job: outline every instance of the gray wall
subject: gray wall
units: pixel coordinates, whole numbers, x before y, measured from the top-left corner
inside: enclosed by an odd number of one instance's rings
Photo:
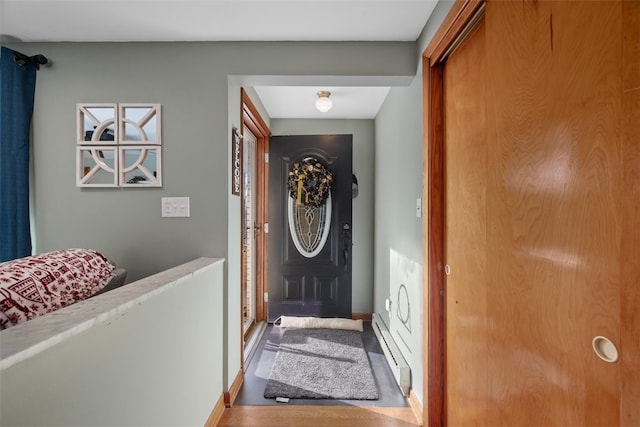
[[[39,70],[33,124],[36,252],[42,252],[60,248],[80,246],[94,248],[103,252],[129,271],[129,279],[134,280],[199,256],[225,256],[227,251],[228,220],[227,197],[229,190],[228,163],[230,140],[229,117],[239,118],[239,106],[231,112],[228,98],[229,76],[258,75],[294,77],[322,75],[395,80],[411,76],[416,63],[414,43],[204,43],[75,43],[15,44],[9,46],[29,54],[42,53],[51,60],[52,66]],[[75,187],[75,105],[79,102],[154,102],[162,104],[163,187],[159,189],[92,189]],[[191,218],[160,218],[160,199],[164,196],[191,196]]]
[[[395,329],[395,308],[399,303],[397,290],[399,277],[391,277],[391,264],[397,258],[422,265],[422,219],[416,216],[416,199],[421,197],[422,185],[422,137],[421,78],[416,77],[412,85],[406,88],[395,88],[390,91],[376,120],[375,209],[375,259],[374,264],[375,290],[374,312],[381,314],[399,348],[403,353],[412,370],[412,389],[422,397],[422,341],[421,336],[422,282],[405,283],[409,298],[411,314],[417,315],[417,320],[412,323],[411,333],[404,343],[398,337],[399,329]],[[388,313],[385,307],[386,297],[392,301],[392,312]]]
[[[375,153],[374,120],[314,120],[292,119],[272,119],[271,124],[272,135],[348,134],[353,135],[353,172],[359,181],[359,196],[352,201],[353,251],[353,265],[352,284],[353,290],[352,309],[353,313],[372,313],[373,307],[373,266],[374,176],[374,159]]]
[[[374,285],[374,312],[381,314],[386,324],[390,325],[390,316],[385,307],[385,298],[391,298],[393,307],[397,306],[397,294],[391,290],[398,286],[391,279],[391,259],[401,259],[404,265],[422,265],[422,218],[416,218],[416,199],[422,197],[422,143],[423,139],[422,118],[422,69],[419,65],[414,72],[415,78],[409,87],[397,87],[391,89],[375,121],[375,228]],[[423,283],[414,281],[406,283],[411,301],[412,314],[418,311],[418,322],[414,322],[408,343],[397,342],[412,370],[412,387],[421,402],[423,398],[423,350],[422,329],[423,309],[422,305]],[[426,25],[420,38],[416,52],[416,59],[420,59],[423,51],[453,4],[451,1],[440,1]],[[396,313],[392,307],[392,316]]]

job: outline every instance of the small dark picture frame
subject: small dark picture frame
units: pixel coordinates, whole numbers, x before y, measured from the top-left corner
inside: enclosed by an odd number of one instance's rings
[[[242,138],[237,128],[232,128],[232,135],[231,164],[232,164],[231,171],[231,194],[239,196],[241,191],[242,173],[241,169],[242,161],[241,142]]]

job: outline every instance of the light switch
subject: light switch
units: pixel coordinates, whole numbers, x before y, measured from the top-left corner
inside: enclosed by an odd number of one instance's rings
[[[162,197],[162,217],[190,217],[190,197]]]
[[[422,214],[422,203],[421,198],[417,198],[416,207],[416,216],[417,218],[421,218]]]

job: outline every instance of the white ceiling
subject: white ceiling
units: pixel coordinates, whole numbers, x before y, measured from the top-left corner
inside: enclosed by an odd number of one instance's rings
[[[327,87],[311,86],[304,87],[296,86],[254,86],[256,92],[265,106],[270,117],[275,119],[282,118],[311,118],[370,119],[374,118],[387,95],[390,87],[360,87],[344,86],[340,87],[332,86]],[[333,102],[333,108],[325,113],[319,113],[314,104],[319,90],[328,90],[331,94],[330,98]]]
[[[3,42],[55,42],[59,41],[86,42],[119,41],[411,41],[416,41],[438,0],[178,0],[0,0],[0,37]],[[315,86],[256,86],[256,91],[271,118],[371,118],[375,116],[388,91],[389,87]],[[330,90],[335,107],[329,113],[319,113],[313,107],[317,90]]]

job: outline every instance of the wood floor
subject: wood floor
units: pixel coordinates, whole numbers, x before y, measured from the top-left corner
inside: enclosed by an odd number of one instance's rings
[[[407,427],[420,426],[415,417],[411,408],[337,406],[241,406],[237,405],[226,409],[218,426],[241,426],[318,427],[324,426],[339,427],[365,426],[370,427]]]

